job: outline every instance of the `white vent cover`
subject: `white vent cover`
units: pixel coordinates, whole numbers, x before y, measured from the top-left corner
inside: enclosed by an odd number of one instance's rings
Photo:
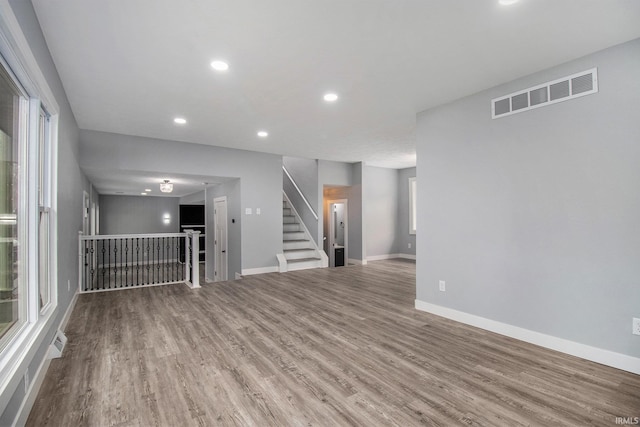
[[[598,92],[597,75],[597,67],[589,70],[539,85],[503,96],[492,100],[492,118],[494,119],[518,113],[540,107],[595,93]]]

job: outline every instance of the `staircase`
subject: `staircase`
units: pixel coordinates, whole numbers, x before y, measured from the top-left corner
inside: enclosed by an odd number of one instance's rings
[[[284,195],[283,204],[283,254],[279,254],[278,258],[280,265],[280,272],[327,267],[328,265],[328,259],[324,251],[319,250],[303,224],[298,214]]]

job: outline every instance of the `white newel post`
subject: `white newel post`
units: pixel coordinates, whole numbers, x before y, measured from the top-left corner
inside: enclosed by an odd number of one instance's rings
[[[190,286],[191,278],[190,274],[191,270],[190,250],[192,237],[191,230],[184,230],[186,234],[184,238],[185,240],[184,250],[185,254],[184,273],[185,283],[189,284]]]
[[[78,253],[79,257],[78,270],[79,274],[78,281],[78,291],[81,292],[83,291],[82,285],[83,269],[83,243],[82,239],[83,233],[82,231],[78,231]]]
[[[191,278],[192,288],[200,288],[199,279],[199,239],[200,231],[193,231],[192,235],[192,261]]]

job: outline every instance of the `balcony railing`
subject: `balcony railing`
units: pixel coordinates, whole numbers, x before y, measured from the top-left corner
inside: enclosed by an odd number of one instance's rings
[[[90,292],[179,283],[185,283],[194,288],[199,287],[199,231],[187,230],[183,233],[172,233],[86,236],[79,233],[79,264],[80,292]]]

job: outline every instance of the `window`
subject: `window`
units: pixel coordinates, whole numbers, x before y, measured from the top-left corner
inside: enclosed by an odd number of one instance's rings
[[[4,346],[13,334],[25,321],[26,308],[25,303],[26,291],[24,280],[20,280],[24,272],[20,270],[24,252],[20,248],[25,239],[23,217],[20,207],[21,172],[24,168],[24,160],[21,150],[26,140],[26,128],[22,111],[25,107],[26,99],[23,93],[15,83],[5,68],[1,66],[0,71],[0,259],[0,345]]]
[[[409,180],[409,234],[416,234],[417,216],[416,198],[417,196],[417,186],[416,177],[410,177]]]
[[[51,155],[48,114],[38,99],[29,97],[2,58],[0,59],[0,128],[0,351],[4,348],[26,323],[38,321],[38,316],[31,307],[37,307],[38,314],[46,312],[51,305],[52,297],[50,270],[51,195],[50,186]]]
[[[22,363],[34,355],[30,350],[39,348],[55,320],[54,316],[57,306],[57,273],[55,245],[57,241],[56,176],[57,130],[59,107],[48,84],[8,2],[0,0],[0,407],[6,407],[13,393],[5,393],[8,386],[15,386],[15,380],[26,373],[28,364]]]

